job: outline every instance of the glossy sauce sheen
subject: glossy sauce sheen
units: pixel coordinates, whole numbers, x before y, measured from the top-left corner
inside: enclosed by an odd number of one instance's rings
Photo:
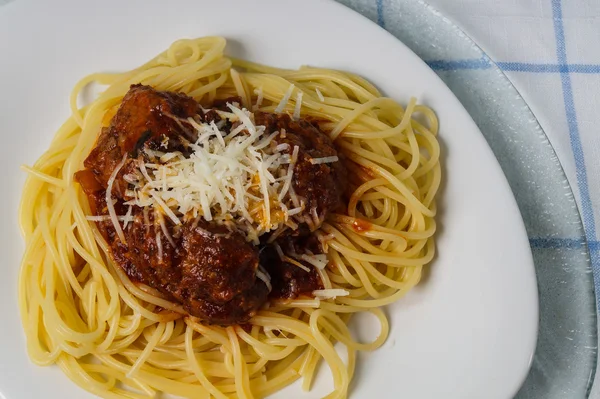
[[[201,219],[176,226],[167,218],[161,216],[151,208],[142,208],[134,206],[132,210],[133,221],[124,228],[125,244],[119,240],[110,221],[97,222],[98,228],[110,246],[112,258],[132,280],[153,287],[170,299],[181,304],[188,313],[210,323],[227,325],[247,322],[268,298],[294,298],[300,295],[311,295],[313,290],[323,288],[314,266],[304,263],[310,272],[281,260],[271,245],[253,246],[239,233]],[[143,148],[158,149],[168,140],[168,151],[189,152],[185,143],[195,141],[194,130],[185,124],[178,124],[173,117],[185,118],[199,114],[203,121],[219,121],[216,111],[203,112],[194,100],[182,94],[157,91],[147,86],[134,85],[127,94],[109,126],[103,129],[94,148],[84,163],[86,168],[75,175],[88,197],[93,215],[108,215],[105,199],[107,183],[113,171],[126,155],[126,160],[113,185],[112,195],[117,198],[115,209],[120,216],[128,210],[122,203],[128,199],[125,194],[129,184],[122,177],[136,168],[138,158],[144,158]],[[306,121],[293,121],[290,116],[256,113],[256,124],[265,124],[268,133],[285,127],[287,134],[277,142],[300,146],[298,162],[294,170],[293,185],[298,195],[324,219],[328,212],[343,205],[342,197],[346,184],[346,172],[341,163],[311,165],[309,158],[338,155],[329,138],[314,125]],[[294,253],[304,253],[307,249],[314,253],[321,253],[321,246],[306,227],[301,225],[298,230],[289,232],[276,239],[281,247]],[[255,275],[260,262],[271,277],[272,291]],[[164,234],[158,219],[162,217],[169,236]],[[225,102],[213,103],[214,107],[225,108]]]
[[[372,224],[369,222],[363,219],[356,219],[352,224],[352,228],[357,232],[359,232],[370,231],[372,228]]]

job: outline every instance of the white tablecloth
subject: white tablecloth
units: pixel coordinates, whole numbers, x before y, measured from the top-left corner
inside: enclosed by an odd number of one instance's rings
[[[401,36],[406,33],[404,26],[411,23],[403,13],[410,1],[425,1],[456,24],[482,48],[489,58],[423,59],[435,70],[445,74],[455,72],[465,76],[471,70],[476,77],[479,71],[490,68],[490,58],[502,69],[528,104],[548,136],[562,164],[575,196],[582,218],[588,241],[596,291],[600,293],[600,246],[595,222],[600,223],[600,179],[595,178],[600,174],[600,132],[597,127],[600,121],[600,0],[338,0],[366,16],[394,34]],[[544,248],[568,257],[572,246],[579,243],[579,237],[560,236],[557,228],[557,234],[544,241]],[[597,374],[590,398],[600,399],[600,373]],[[553,397],[560,398],[560,382],[553,381],[546,386],[554,386]],[[418,46],[427,46],[426,41],[414,42],[417,53],[431,53]],[[544,374],[543,368],[536,376],[541,381],[554,376]],[[597,342],[595,346],[575,349],[598,350]],[[562,363],[556,367],[570,367]],[[529,238],[539,241],[539,236]],[[440,43],[432,43],[433,48]],[[564,392],[570,392],[567,386]]]
[[[600,5],[600,0],[427,0],[430,4],[461,27],[504,71],[532,109],[555,149],[573,189],[582,217],[588,240],[597,293],[600,292],[600,246],[598,241],[597,222],[600,229]],[[385,24],[387,0],[372,0],[377,2],[381,20]],[[600,398],[600,373],[597,372],[591,398]]]

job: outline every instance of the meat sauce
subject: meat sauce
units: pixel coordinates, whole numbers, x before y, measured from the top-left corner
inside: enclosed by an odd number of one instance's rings
[[[282,261],[271,244],[252,245],[240,233],[200,218],[177,225],[150,207],[144,208],[132,206],[132,220],[123,229],[125,242],[120,241],[111,220],[97,222],[98,229],[109,244],[112,258],[134,282],[140,282],[156,289],[172,300],[181,304],[188,313],[208,323],[223,325],[242,324],[249,320],[268,298],[295,298],[323,287],[315,267],[307,264],[308,272],[297,266]],[[179,93],[159,92],[148,86],[133,85],[108,126],[102,129],[95,147],[84,163],[85,169],[75,174],[88,198],[92,214],[100,216],[108,215],[105,199],[106,190],[111,176],[120,163],[125,162],[113,183],[112,196],[117,199],[114,205],[117,214],[122,215],[128,210],[123,204],[127,199],[129,184],[123,177],[135,167],[145,148],[186,152],[188,144],[195,141],[194,130],[180,120],[197,115],[205,121],[220,121],[219,115],[213,110],[205,111],[191,98]],[[309,158],[338,155],[328,137],[307,120],[294,121],[287,115],[255,113],[255,123],[265,125],[268,133],[283,128],[287,134],[278,142],[300,147],[298,161],[294,169],[293,186],[297,193],[305,199],[308,208],[313,208],[320,219],[341,206],[346,183],[346,172],[341,163],[311,165]],[[322,253],[317,239],[309,233],[312,229],[300,228],[291,234],[283,235],[276,240],[280,246],[296,253]],[[255,275],[260,264],[270,274],[272,288],[270,292],[265,283]],[[213,106],[221,109],[226,105],[222,102]]]
[[[260,260],[271,277],[272,290],[269,296],[277,298],[295,298],[302,295],[311,295],[312,291],[323,288],[320,278],[316,269],[308,265],[309,272],[295,265],[281,260],[277,252],[273,246],[265,246],[261,252]],[[314,235],[307,235],[300,237],[288,236],[278,240],[278,244],[287,253],[302,253],[308,250],[315,254],[322,253],[321,245]]]
[[[372,228],[372,224],[369,222],[363,219],[356,219],[352,224],[352,228],[357,232],[361,232],[370,231]]]
[[[283,144],[289,144],[291,148],[298,146],[299,150],[298,159],[294,167],[293,180],[294,191],[305,200],[307,209],[313,209],[321,221],[329,211],[335,210],[343,205],[342,197],[346,188],[347,174],[341,162],[318,164],[311,164],[310,159],[334,156],[338,154],[329,137],[320,131],[317,126],[305,120],[294,120],[287,114],[280,115],[265,113],[255,113],[255,121],[256,125],[265,125],[267,132],[280,131],[285,131],[285,137],[276,137],[277,142]]]

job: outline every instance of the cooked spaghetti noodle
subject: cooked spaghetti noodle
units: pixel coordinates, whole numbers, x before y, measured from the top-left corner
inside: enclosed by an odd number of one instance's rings
[[[334,388],[327,398],[346,398],[354,370],[356,350],[372,351],[382,345],[389,333],[388,322],[381,307],[398,300],[419,282],[423,267],[434,258],[435,198],[441,176],[437,135],[438,123],[432,110],[411,100],[405,108],[392,99],[385,98],[366,80],[345,72],[309,67],[292,70],[277,69],[223,56],[226,40],[216,37],[176,41],[168,50],[137,69],[120,74],[92,74],[76,84],[70,99],[72,115],[57,132],[47,152],[28,171],[20,209],[20,222],[26,245],[19,280],[19,303],[30,358],[38,365],[57,364],[69,378],[88,391],[105,398],[147,398],[161,392],[192,398],[261,398],[273,393],[302,377],[302,388],[309,390],[319,363],[323,360],[331,370]],[[245,108],[315,118],[343,155],[350,174],[351,195],[345,212],[330,215],[316,234],[327,252],[328,266],[319,272],[325,290],[343,290],[349,295],[326,299],[312,298],[268,302],[246,325],[223,327],[202,324],[154,288],[132,282],[124,271],[111,261],[109,248],[91,220],[88,201],[74,177],[95,144],[99,132],[111,110],[121,102],[130,85],[140,83],[165,91],[183,92],[207,107],[216,100],[239,95]],[[352,315],[358,312],[372,312],[380,322],[380,333],[372,343],[355,342],[347,325]],[[90,82],[108,86],[91,104],[78,108],[78,95]],[[335,341],[343,344],[348,352],[346,362],[334,348]]]

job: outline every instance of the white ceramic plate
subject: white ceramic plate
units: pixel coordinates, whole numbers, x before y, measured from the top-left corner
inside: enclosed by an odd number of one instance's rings
[[[2,219],[0,247],[4,260],[0,273],[0,314],[4,315],[0,335],[0,399],[44,398],[48,399],[93,397],[69,381],[56,367],[42,368],[31,365],[27,357],[17,307],[17,277],[20,257],[24,247],[17,228],[17,208],[24,176],[17,166],[34,162],[46,148],[54,132],[69,114],[67,99],[74,82],[90,72],[126,70],[135,67],[166,48],[175,39],[219,34],[229,39],[229,54],[268,64],[292,68],[305,64],[348,70],[368,78],[390,96],[406,103],[411,95],[435,109],[440,119],[445,183],[439,201],[438,255],[421,284],[401,301],[388,308],[392,331],[385,345],[373,353],[361,355],[351,393],[353,398],[509,398],[515,393],[526,376],[535,346],[538,318],[538,298],[532,258],[520,214],[502,172],[476,125],[448,88],[416,55],[386,32],[351,10],[330,1],[269,0],[258,2],[239,0],[118,1],[82,2],[75,0],[32,1],[18,0],[0,9],[0,166],[4,172],[0,206]],[[297,383],[276,397],[322,397],[331,387],[328,374],[321,371],[312,392],[302,393]],[[359,318],[358,330],[370,330],[370,318]]]

